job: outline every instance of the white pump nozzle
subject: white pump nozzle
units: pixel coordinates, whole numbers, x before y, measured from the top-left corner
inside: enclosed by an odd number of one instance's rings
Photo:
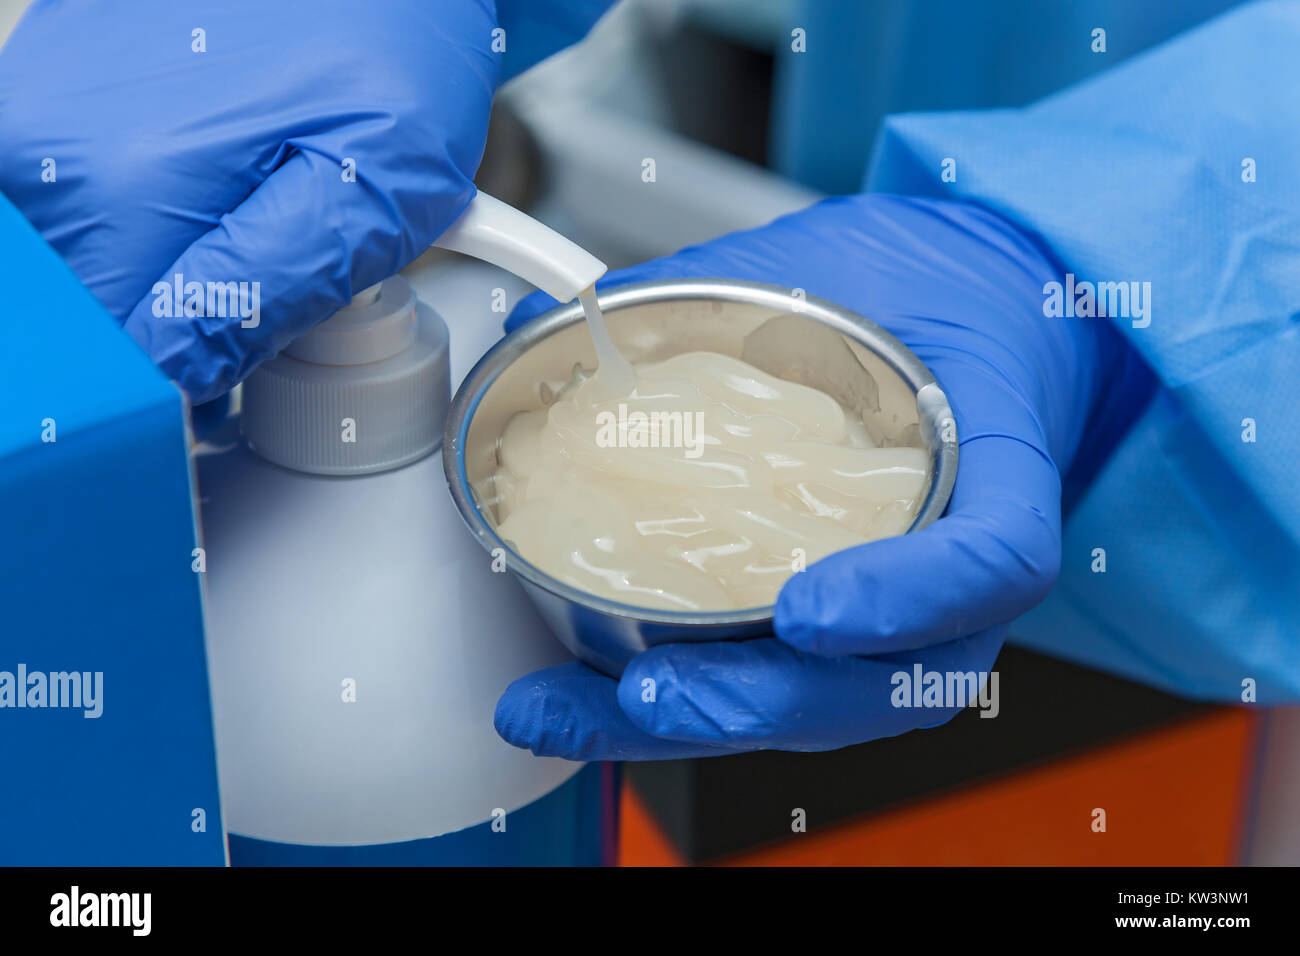
[[[450,394],[449,338],[445,324],[427,305],[420,303],[404,278],[395,276],[359,292],[350,303],[262,366],[244,384],[241,429],[250,448],[268,460],[297,471],[327,475],[357,475],[389,470],[422,458],[438,447]],[[607,266],[567,239],[523,213],[480,192],[435,245],[475,257],[515,273],[562,302],[570,301],[604,274]],[[341,443],[338,430],[341,419],[355,422],[355,440]]]
[[[486,261],[518,275],[561,302],[569,302],[606,272],[606,265],[560,234],[516,209],[480,191],[464,212],[433,245]]]

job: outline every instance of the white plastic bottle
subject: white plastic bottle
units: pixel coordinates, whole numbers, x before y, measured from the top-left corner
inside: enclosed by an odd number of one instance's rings
[[[415,297],[404,278],[394,277],[359,294],[351,304],[264,365],[245,382],[239,423],[227,422],[223,445],[210,443],[197,457],[203,533],[207,638],[222,797],[233,863],[596,863],[610,848],[600,831],[613,794],[605,768],[536,757],[503,743],[491,725],[495,701],[512,679],[567,658],[509,574],[499,573],[466,531],[447,493],[438,447],[449,399],[448,330],[440,317]]]

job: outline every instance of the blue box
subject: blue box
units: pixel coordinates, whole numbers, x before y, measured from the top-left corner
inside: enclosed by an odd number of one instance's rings
[[[0,195],[0,578],[0,865],[220,865],[226,862],[204,648],[199,575],[192,570],[196,533],[184,399],[11,204]]]

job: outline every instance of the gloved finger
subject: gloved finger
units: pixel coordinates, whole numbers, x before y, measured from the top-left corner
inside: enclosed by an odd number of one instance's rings
[[[978,686],[990,672],[1007,630],[1003,626],[943,644],[879,658],[833,657],[805,654],[776,639],[662,645],[634,658],[619,682],[617,702],[635,727],[656,738],[739,751],[761,748],[797,751],[823,751],[944,723],[966,706],[979,704]],[[938,694],[924,695],[931,674],[938,674]],[[920,688],[913,688],[918,672],[922,677]]]
[[[451,159],[435,160],[444,192],[430,198],[418,215],[434,220],[413,229],[383,189],[363,176],[364,163],[358,161],[356,182],[345,181],[333,156],[303,147],[295,152],[236,208],[186,250],[133,309],[124,326],[169,377],[178,382],[196,404],[228,391],[261,363],[348,302],[355,292],[396,272],[422,250],[423,234],[435,236],[453,222],[474,196],[474,187]]]
[[[788,580],[777,600],[774,623],[777,636],[793,648],[812,653],[873,655],[935,644],[1012,620],[1042,600],[1054,584],[1060,565],[1059,477],[1054,465],[1036,449],[1011,436],[986,434],[961,444],[959,475],[947,515],[921,532],[875,541],[827,557]]]
[[[500,698],[495,711],[494,724],[501,737],[514,746],[530,750],[535,754],[583,761],[675,759],[716,755],[730,751],[720,747],[657,739],[634,725],[620,708],[617,697],[619,682],[575,661],[531,674],[512,683]]]

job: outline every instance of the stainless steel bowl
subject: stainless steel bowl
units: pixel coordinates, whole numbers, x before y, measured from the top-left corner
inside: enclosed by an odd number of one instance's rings
[[[787,288],[723,279],[673,279],[631,284],[599,295],[613,340],[632,362],[660,360],[685,351],[708,350],[740,357],[773,375],[822,389],[859,414],[877,444],[921,446],[931,452],[930,484],[909,533],[926,527],[944,512],[956,479],[958,447],[948,400],[925,365],[897,339],[869,320],[821,299],[795,297]],[[502,548],[508,566],[564,645],[587,664],[616,677],[636,654],[660,643],[747,638],[771,634],[773,606],[703,614],[633,607],[575,589],[529,563],[495,533],[495,518],[485,508],[483,490],[497,466],[497,442],[509,417],[520,411],[544,407],[548,396],[569,379],[575,362],[594,369],[597,359],[577,303],[552,309],[508,335],[478,362],[452,399],[443,442],[444,468],[453,498],[471,532],[489,552]],[[908,412],[890,414],[882,409],[902,407]]]

